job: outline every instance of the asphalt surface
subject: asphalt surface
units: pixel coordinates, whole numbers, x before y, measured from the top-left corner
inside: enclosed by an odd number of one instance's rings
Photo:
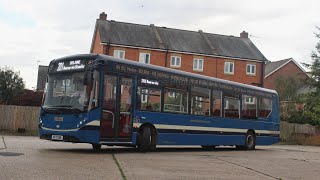
[[[258,146],[256,151],[240,151],[230,147],[218,148],[212,151],[207,151],[203,150],[199,147],[161,147],[155,152],[141,153],[131,148],[115,147],[111,147],[103,146],[102,150],[98,152],[91,149],[91,145],[87,144],[74,144],[41,140],[36,137],[12,136],[0,136],[0,179],[114,179],[226,179],[320,179],[320,147],[306,146],[281,145],[265,146]]]

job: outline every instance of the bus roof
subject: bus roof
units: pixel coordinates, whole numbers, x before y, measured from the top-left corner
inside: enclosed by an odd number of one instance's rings
[[[150,64],[147,64],[125,59],[117,58],[111,56],[99,54],[75,54],[77,55],[73,55],[59,58],[58,59],[54,59],[51,63],[53,62],[69,60],[76,59],[97,60],[102,60],[109,61],[118,62],[131,65],[138,66],[155,70],[162,71],[175,74],[194,78],[212,81],[219,82],[225,84],[227,84],[251,89],[265,92],[275,94],[277,95],[277,92],[274,90],[264,88],[246,84],[236,82],[207,76],[188,72],[183,71],[154,65]]]

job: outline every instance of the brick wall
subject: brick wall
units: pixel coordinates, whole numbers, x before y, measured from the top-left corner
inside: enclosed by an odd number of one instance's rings
[[[95,36],[93,42],[92,52],[90,53],[99,54],[103,54],[103,45],[101,45],[100,41],[101,43],[99,31],[96,31]]]
[[[264,83],[264,87],[271,89],[275,89],[275,85],[274,83],[276,79],[277,78],[282,77],[284,78],[293,77],[297,79],[306,79],[307,77],[307,76],[295,63],[291,61],[292,62],[290,62],[275,72],[266,78],[265,77]]]

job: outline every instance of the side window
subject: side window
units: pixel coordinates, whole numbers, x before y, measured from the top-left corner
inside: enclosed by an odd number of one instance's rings
[[[240,107],[240,102],[239,98],[231,95],[229,96],[224,96],[224,117],[233,118],[240,118],[239,116],[240,112],[239,105]]]
[[[141,100],[141,104],[137,102],[137,109],[151,111],[160,111],[161,105],[160,106],[161,100],[161,90],[152,88],[144,87],[138,87],[137,96],[137,101]]]
[[[211,116],[213,116],[220,117],[221,115],[221,107],[222,103],[221,98],[221,93],[222,95],[221,91],[214,90],[212,92],[212,96],[213,100],[212,102],[213,104],[211,106],[212,112]]]
[[[242,98],[242,118],[253,119],[255,119],[257,116],[257,98],[254,96],[243,95]]]
[[[272,101],[271,99],[263,98],[259,98],[259,105],[258,116],[263,118],[267,118],[271,112],[272,108]]]
[[[210,99],[209,97],[210,93],[210,89],[208,89],[197,87],[192,87],[191,90],[191,114],[198,115],[204,115],[209,116],[209,109]]]
[[[188,94],[186,91],[173,89],[165,89],[164,96],[164,111],[170,112],[181,113],[187,113],[188,105]],[[174,96],[169,96],[169,94],[172,95]]]

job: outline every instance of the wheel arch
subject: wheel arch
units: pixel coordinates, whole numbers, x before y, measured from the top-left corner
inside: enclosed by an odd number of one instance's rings
[[[251,132],[255,137],[256,135],[256,133],[254,129],[248,129],[247,134]]]

